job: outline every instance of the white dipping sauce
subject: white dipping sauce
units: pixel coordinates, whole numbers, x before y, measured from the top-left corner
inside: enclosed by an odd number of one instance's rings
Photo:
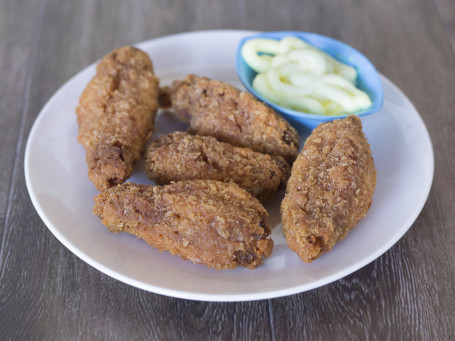
[[[242,48],[242,57],[251,68],[258,73],[253,82],[253,88],[268,100],[284,107],[303,112],[322,115],[340,115],[354,113],[372,105],[370,98],[366,93],[356,88],[355,83],[357,72],[353,67],[341,63],[322,51],[295,37],[286,37],[280,41],[272,39],[252,39],[247,41]]]

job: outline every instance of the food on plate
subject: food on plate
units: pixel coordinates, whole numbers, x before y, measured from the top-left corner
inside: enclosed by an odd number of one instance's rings
[[[79,127],[78,141],[85,147],[89,178],[100,191],[121,183],[131,175],[134,164],[138,159],[144,147],[154,128],[154,120],[158,106],[158,95],[159,91],[158,78],[154,76],[152,63],[148,55],[144,52],[136,48],[127,46],[114,50],[103,58],[97,65],[96,74],[90,81],[80,97],[79,104],[76,110]]]
[[[171,87],[167,89],[171,104],[177,116],[182,120],[190,123],[190,130],[200,135],[210,135],[221,141],[240,147],[247,147],[259,152],[274,155],[281,155],[291,164],[298,154],[299,138],[296,130],[272,109],[257,100],[250,94],[243,92],[228,84],[223,82],[193,75],[189,75],[184,79],[173,83]]]
[[[159,138],[149,145],[145,154],[146,158],[145,166],[148,177],[159,184],[167,184],[174,181],[197,179],[203,180],[207,179],[227,182],[232,181],[249,192],[261,201],[269,201],[282,183],[284,185],[290,173],[290,168],[286,161],[280,156],[273,157],[269,155],[256,152],[248,148],[236,147],[228,143],[221,142],[210,136],[198,136],[183,132],[175,132]]]
[[[102,219],[102,223],[112,232],[127,232],[137,236],[158,249],[168,251],[183,258],[218,269],[232,269],[238,266],[254,269],[264,261],[272,252],[273,242],[269,237],[270,229],[266,222],[267,212],[257,199],[234,183],[226,183],[210,180],[187,180],[163,186],[140,185],[125,183],[109,189],[95,197],[94,213]]]
[[[305,262],[311,262],[317,258],[323,253],[331,250],[337,242],[344,238],[349,231],[365,216],[371,205],[376,182],[376,172],[369,145],[363,133],[360,119],[356,116],[352,115],[344,119],[322,124],[317,127],[307,139],[301,152],[293,165],[284,200],[281,205],[282,224],[284,235],[289,246]]]
[[[368,95],[356,87],[357,72],[355,68],[340,62],[321,50],[296,37],[290,36],[280,40],[259,38],[246,41],[242,48],[241,53],[245,61],[252,69],[258,73],[255,77],[252,84],[253,88],[266,99],[280,106],[307,113],[322,115],[341,115],[353,113],[369,107],[373,104]]]

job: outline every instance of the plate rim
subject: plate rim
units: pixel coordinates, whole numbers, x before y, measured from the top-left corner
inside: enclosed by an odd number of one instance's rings
[[[81,251],[60,232],[51,222],[44,211],[35,193],[32,189],[30,162],[30,148],[37,130],[48,109],[64,90],[82,73],[93,67],[99,59],[80,70],[63,84],[46,102],[35,119],[27,139],[24,157],[24,169],[26,186],[34,208],[47,227],[58,240],[76,256],[99,271],[124,283],[154,293],[179,298],[193,300],[219,302],[232,302],[249,301],[275,298],[300,293],[318,288],[343,278],[364,267],[379,257],[395,245],[410,228],[420,214],[429,196],[434,178],[434,153],[432,141],[427,128],[417,109],[404,92],[384,75],[379,73],[381,81],[385,82],[409,104],[417,115],[417,119],[425,134],[421,138],[427,141],[429,148],[431,162],[430,173],[421,197],[408,219],[392,238],[375,252],[346,268],[342,269],[323,278],[307,283],[285,288],[244,294],[230,293],[210,294],[172,289],[146,283],[124,275],[96,261]],[[134,44],[134,46],[143,46],[161,40],[186,36],[217,34],[236,34],[240,36],[257,33],[257,31],[239,30],[203,30],[197,31],[185,32],[159,37]]]

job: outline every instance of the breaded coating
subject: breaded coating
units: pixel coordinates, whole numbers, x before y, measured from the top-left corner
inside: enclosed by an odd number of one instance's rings
[[[282,183],[284,185],[290,173],[290,167],[282,157],[278,156],[274,158],[269,155],[256,152],[248,148],[235,147],[227,143],[221,142],[210,136],[197,136],[182,132],[175,132],[157,139],[147,147],[145,167],[148,177],[159,184],[167,184],[174,181],[198,179],[203,180],[216,180],[224,182],[232,181],[249,192],[261,201],[269,201]]]
[[[135,235],[160,250],[168,251],[172,254],[217,269],[232,269],[238,266],[242,266],[253,269],[260,265],[266,257],[270,256],[273,246],[273,241],[269,239],[270,229],[265,220],[267,212],[257,199],[235,184],[209,180],[188,180],[164,186],[139,185],[127,183],[111,188],[95,197],[94,213],[102,219],[102,223],[112,232],[127,232]]]
[[[223,82],[193,75],[189,75],[183,80],[174,82],[168,91],[171,104],[177,117],[190,124],[190,130],[200,135],[210,135],[221,141],[241,147],[247,147],[259,152],[274,155],[282,155],[291,165],[297,156],[299,147],[299,138],[296,130],[272,109],[254,98],[251,94],[240,91],[234,87]]]
[[[128,46],[116,49],[104,57],[97,66],[95,75],[88,84],[81,96],[76,110],[79,127],[78,141],[85,147],[89,178],[100,191],[115,185],[121,183],[131,175],[134,163],[138,160],[147,140],[153,132],[154,126],[154,121],[158,106],[158,96],[159,90],[158,79],[154,76],[152,62],[146,53],[136,48]]]
[[[290,248],[299,255],[304,262],[311,262],[317,258],[323,253],[330,251],[337,242],[344,238],[349,231],[365,216],[371,205],[376,182],[376,172],[369,145],[363,133],[360,119],[353,115],[343,119],[319,125],[307,139],[302,150],[293,166],[290,178],[288,182],[286,194],[281,206],[282,223],[284,235]]]

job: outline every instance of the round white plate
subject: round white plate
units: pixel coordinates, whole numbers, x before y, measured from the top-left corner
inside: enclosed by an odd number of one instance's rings
[[[311,290],[346,276],[373,261],[398,241],[414,222],[424,205],[432,183],[434,163],[432,145],[426,128],[416,109],[401,91],[382,75],[385,96],[384,107],[380,112],[362,119],[366,135],[370,143],[378,174],[373,204],[366,217],[331,251],[310,264],[305,264],[287,246],[281,230],[279,206],[284,193],[279,193],[275,200],[266,206],[270,216],[268,220],[273,229],[272,238],[275,244],[271,257],[255,270],[241,269],[219,271],[181,259],[166,252],[161,253],[133,235],[110,233],[92,213],[93,197],[99,193],[88,179],[84,148],[77,142],[76,108],[80,94],[95,72],[94,63],[80,72],[59,89],[42,109],[30,132],[25,155],[25,177],[30,196],[37,211],[50,230],[66,247],[83,260],[104,273],[128,284],[156,293],[182,298],[211,301],[240,301],[272,298]],[[241,38],[255,32],[245,31],[202,31],[175,35],[152,40],[136,45],[151,55],[155,70],[163,85],[192,73],[224,81],[240,87],[235,68],[235,54],[237,45]],[[182,130],[186,127],[167,112],[158,116],[154,138],[174,130]],[[130,181],[142,183],[152,183],[146,178],[142,163],[139,163]]]

